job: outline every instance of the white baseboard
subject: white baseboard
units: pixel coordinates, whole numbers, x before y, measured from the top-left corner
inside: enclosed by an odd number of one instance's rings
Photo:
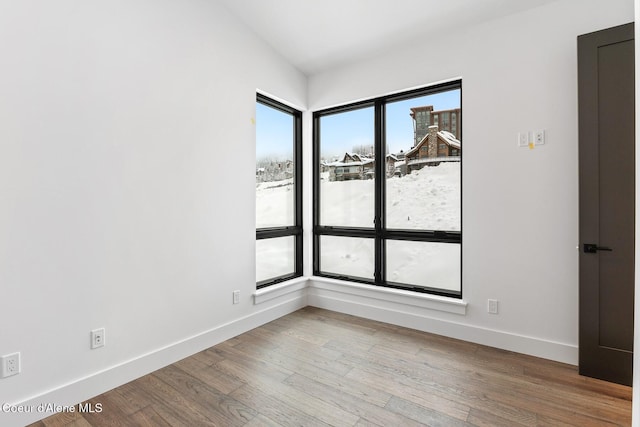
[[[111,367],[39,394],[24,401],[10,404],[16,408],[20,407],[33,410],[27,413],[15,413],[0,411],[0,425],[5,426],[23,426],[45,418],[56,413],[37,411],[40,404],[50,404],[72,406],[152,372],[198,352],[300,309],[306,306],[306,294],[304,288],[298,292],[287,294],[270,306],[242,318],[218,326],[209,330]]]
[[[433,318],[434,308],[429,306],[407,305],[391,298],[382,298],[375,293],[388,292],[388,290],[372,290],[367,287],[359,289],[348,284],[340,285],[336,280],[328,283],[323,279],[313,278],[308,289],[308,305],[348,314],[466,341],[575,365],[578,363],[578,346],[555,342],[467,324],[463,323],[464,313],[459,313],[461,321]],[[447,302],[435,301],[435,303],[442,304]]]
[[[578,350],[577,346],[465,324],[466,305],[464,301],[441,297],[410,294],[401,291],[313,277],[311,279],[295,280],[271,289],[256,293],[254,304],[267,306],[249,315],[218,326],[209,330],[66,384],[15,404],[27,408],[35,408],[42,403],[51,403],[70,406],[86,400],[231,338],[302,308],[308,305],[480,344],[516,352],[576,365],[578,360]],[[34,411],[30,413],[8,413],[0,411],[0,423],[4,426],[24,426],[53,414]],[[439,312],[453,320],[432,317]]]

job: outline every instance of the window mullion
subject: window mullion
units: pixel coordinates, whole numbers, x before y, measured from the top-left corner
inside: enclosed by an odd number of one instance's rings
[[[384,241],[382,237],[385,227],[385,219],[384,215],[385,205],[385,167],[386,163],[385,142],[385,126],[384,103],[381,99],[375,102],[374,113],[374,123],[375,129],[374,133],[375,167],[375,216],[374,220],[376,236],[375,241],[375,265],[374,277],[377,285],[381,285],[386,281],[385,272],[385,260]]]
[[[317,112],[313,114],[313,154],[312,152],[313,160],[312,170],[313,174],[313,195],[312,199],[313,231],[312,243],[313,247],[313,252],[312,271],[314,275],[320,275],[320,234],[316,231],[320,223],[320,175],[321,171],[320,162],[320,116]]]
[[[294,162],[295,218],[295,224],[296,228],[299,232],[295,238],[295,276],[301,276],[304,274],[303,237],[302,231],[303,225],[303,169],[302,146],[302,111],[295,111],[294,114]]]

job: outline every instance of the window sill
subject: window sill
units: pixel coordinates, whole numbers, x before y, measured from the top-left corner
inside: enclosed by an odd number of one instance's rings
[[[291,293],[305,289],[308,285],[308,277],[298,277],[293,279],[270,286],[259,289],[254,293],[254,306]]]
[[[315,276],[310,278],[309,288],[362,297],[411,306],[461,315],[466,315],[467,302],[459,299],[435,295],[426,294],[403,290],[350,282]]]
[[[300,277],[258,290],[254,294],[254,305],[258,305],[295,292],[303,291],[307,288],[317,290],[373,299],[388,302],[461,315],[466,316],[467,302],[459,299],[441,296],[420,293],[398,289],[381,287],[315,276],[310,277]]]

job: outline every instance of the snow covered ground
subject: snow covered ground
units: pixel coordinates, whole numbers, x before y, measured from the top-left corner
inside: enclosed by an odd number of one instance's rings
[[[256,228],[260,228],[288,226],[294,225],[294,207],[293,203],[294,197],[294,190],[293,179],[285,179],[285,180],[270,182],[262,182],[256,184]]]
[[[424,168],[402,177],[393,177],[386,180],[387,198],[387,228],[460,231],[460,162],[452,162]],[[325,179],[321,183],[321,225],[359,227],[373,227],[374,211],[374,180],[332,181]]]
[[[460,211],[460,163],[452,162],[424,168],[402,177],[387,178],[387,228],[459,231],[461,222]],[[387,246],[387,281],[453,290],[460,290],[460,245],[428,242],[388,241]],[[332,181],[324,178],[321,183],[321,225],[360,227],[373,227],[374,209],[374,180]],[[373,279],[374,247],[373,239],[321,236],[321,271]],[[258,184],[256,190],[257,227],[284,225],[285,220],[293,224],[293,186],[291,180]],[[270,239],[257,243],[257,280],[293,272],[293,266],[291,261],[292,247],[290,243]]]

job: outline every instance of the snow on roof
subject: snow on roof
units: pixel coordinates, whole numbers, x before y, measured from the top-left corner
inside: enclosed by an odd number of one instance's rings
[[[421,147],[428,137],[428,135],[425,135],[420,142],[405,153],[405,157],[409,156],[414,153]]]
[[[372,163],[375,161],[372,159],[368,159],[366,158],[362,161],[358,161],[346,162],[338,161],[331,163],[330,163],[326,165],[332,167],[347,166],[358,166],[367,165]]]
[[[460,149],[461,145],[460,141],[456,139],[455,134],[454,136],[451,132],[445,131],[438,131],[438,136],[443,139],[446,143],[454,148]]]
[[[461,144],[451,132],[445,131],[438,131],[437,134],[438,138],[444,142],[448,145],[454,148],[459,149],[461,148]],[[428,138],[428,134],[426,134],[418,144],[411,149],[406,152],[404,156],[409,156],[414,153],[425,143]]]
[[[350,165],[353,166],[366,165],[374,162],[374,160],[362,155],[356,153],[352,153],[346,152],[342,159],[343,160],[337,160],[331,163],[325,164],[328,166],[346,166]],[[355,159],[355,161],[348,161],[347,158]]]
[[[359,161],[363,162],[368,160],[370,159],[366,156],[356,153],[352,153],[346,152],[343,158],[343,161],[345,161],[345,159],[350,158],[357,160],[355,161]]]

